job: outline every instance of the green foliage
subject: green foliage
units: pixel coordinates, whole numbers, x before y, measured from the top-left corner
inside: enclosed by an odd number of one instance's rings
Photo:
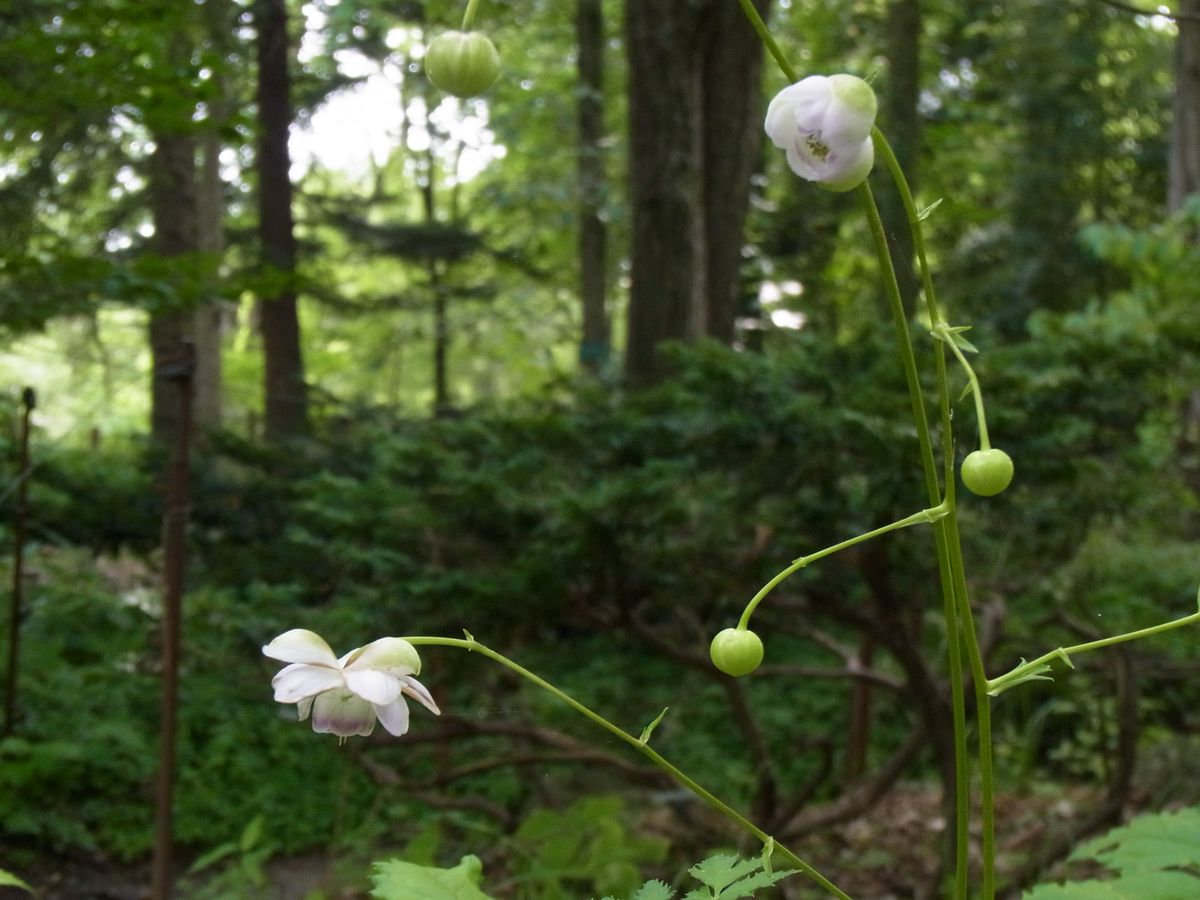
[[[1078,847],[1069,858],[1070,862],[1098,864],[1110,872],[1112,877],[1038,886],[1024,895],[1025,900],[1141,900],[1152,897],[1156,900],[1188,900],[1200,894],[1200,807],[1177,811],[1144,815],[1123,826]]]
[[[29,885],[6,870],[0,869],[0,887],[10,887],[28,892],[33,893],[32,889]]]
[[[683,900],[734,900],[757,897],[759,891],[772,886],[788,876],[795,874],[794,870],[771,871],[762,858],[739,860],[736,855],[717,854],[690,868],[689,872],[703,886],[690,890]],[[665,883],[658,881],[648,881],[633,895],[630,900],[672,900],[676,894]],[[614,900],[609,896],[604,900]]]
[[[662,861],[667,855],[666,840],[640,837],[630,827],[631,814],[624,799],[617,796],[596,796],[580,799],[564,811],[537,810],[524,820],[513,837],[514,877],[521,885],[521,895],[532,900],[567,900],[586,892],[609,893],[630,891],[640,880],[638,874],[641,867]]]
[[[477,857],[469,855],[463,858],[458,865],[450,869],[441,869],[395,860],[376,863],[372,876],[373,888],[370,895],[379,900],[491,900],[478,887],[482,879],[482,865]]]

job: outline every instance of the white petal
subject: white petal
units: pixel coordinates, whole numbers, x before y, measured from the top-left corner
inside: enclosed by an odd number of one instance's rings
[[[398,737],[406,733],[409,727],[409,710],[403,697],[398,697],[395,701],[386,705],[375,705],[374,711],[383,727],[391,734]]]
[[[316,697],[312,709],[312,723],[313,731],[319,733],[331,733],[343,737],[358,735],[367,736],[372,733],[376,719],[375,709],[370,703],[347,690],[325,692]]]
[[[328,644],[318,635],[311,631],[303,629],[294,629],[279,635],[261,650],[267,657],[290,663],[306,663],[331,667],[337,667],[338,661]]]
[[[806,149],[802,150],[793,145],[792,147],[787,148],[786,157],[788,163],[793,172],[803,178],[810,181],[819,181],[822,176],[822,171],[819,167],[821,163]]]
[[[775,96],[769,105],[764,125],[765,131],[777,148],[785,149],[791,144],[797,131],[795,123],[794,104],[794,99],[786,89]]]
[[[404,694],[413,697],[435,715],[440,715],[440,710],[427,689],[414,678],[410,676],[405,676],[400,679],[405,683],[402,689]]]
[[[303,721],[308,720],[314,700],[313,696],[300,700],[297,707],[298,717],[298,721]]]
[[[822,124],[822,140],[833,148],[843,144],[857,145],[870,135],[877,115],[877,99],[871,86],[862,79],[852,75],[839,74],[830,77],[832,96]]]
[[[832,155],[826,160],[826,170],[820,181],[821,186],[831,191],[840,192],[848,191],[860,185],[871,171],[874,161],[874,146],[872,138],[869,137],[851,152],[839,152],[836,156]]]
[[[293,703],[331,689],[344,687],[341,671],[321,666],[316,666],[303,663],[293,663],[280,671],[271,682],[275,690],[274,699],[282,703]]]
[[[828,108],[832,99],[832,84],[827,76],[813,75],[805,78],[788,88],[792,99],[795,126],[802,132],[813,133],[820,130]]]
[[[414,646],[401,638],[386,637],[374,641],[354,651],[344,658],[346,667],[352,669],[361,670],[372,669],[397,676],[419,674],[421,665],[419,656]]]
[[[401,694],[401,683],[398,677],[387,673],[374,670],[358,671],[348,668],[343,672],[346,686],[357,695],[374,704],[385,705],[391,703]]]

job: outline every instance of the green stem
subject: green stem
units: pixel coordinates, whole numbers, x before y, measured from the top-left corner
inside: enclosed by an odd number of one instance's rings
[[[991,712],[985,672],[967,589],[954,496],[953,452],[951,411],[943,341],[939,341],[936,355],[939,402],[943,434],[943,459],[947,486],[946,493],[952,512],[943,523],[957,617],[971,670],[978,721],[983,871],[982,897],[987,900],[994,897],[995,818],[994,813],[994,778],[992,757]],[[946,327],[935,293],[918,212],[908,182],[890,145],[877,127],[872,133],[877,153],[884,161],[900,194],[912,236],[922,277],[923,292],[931,325],[935,330]],[[981,442],[988,448],[981,396],[976,383]],[[968,365],[969,378],[975,375]]]
[[[945,622],[954,737],[955,775],[955,860],[954,897],[958,900],[966,900],[968,888],[969,804],[969,772],[966,739],[966,721],[959,603],[955,586],[954,569],[950,552],[955,503],[951,468],[947,466],[947,477],[945,501],[952,512],[935,526],[935,545],[943,598],[943,613]],[[927,492],[933,502],[937,502],[940,492],[928,421],[905,311],[882,221],[868,182],[864,182],[858,190],[873,238],[891,311],[917,431],[921,461]],[[952,439],[948,426],[948,388],[945,375],[944,357],[939,356],[943,361],[938,368],[940,394],[943,398],[943,440],[948,445]]]
[[[1068,647],[1060,647],[1028,662],[1024,662],[1005,674],[986,682],[987,691],[990,695],[995,696],[1010,688],[1039,674],[1038,670],[1045,671],[1053,660],[1058,659],[1071,666],[1070,656],[1158,634],[1200,621],[1200,611],[1181,618],[1142,629]]]
[[[973,394],[977,417],[977,422],[981,449],[989,450],[991,446],[986,421],[986,415],[981,388],[977,376],[962,350],[954,341],[953,337],[948,331],[945,325],[935,326],[934,334],[940,337],[943,343],[947,343],[966,374]]]
[[[470,638],[460,639],[432,636],[417,636],[403,638],[415,646],[439,646],[456,648],[478,653],[498,663],[551,694],[598,726],[632,747],[719,812],[766,845],[770,843],[788,862],[839,900],[851,900],[848,896],[792,851],[781,845],[752,822],[699,784],[654,750],[645,742],[625,731],[549,682],[500,653]]]
[[[742,9],[757,33],[761,41],[771,54],[789,82],[794,83],[800,80],[798,74],[788,61],[756,9],[750,0],[739,0]]]
[[[748,603],[738,623],[738,629],[745,630],[756,608],[767,595],[786,578],[812,563],[860,543],[893,531],[920,524],[933,524],[949,514],[949,508],[943,503],[935,507],[926,509],[876,529],[841,542],[797,559],[766,583]]]
[[[469,0],[467,7],[464,13],[460,30],[466,32],[471,30],[475,17],[476,12],[479,5],[479,0]]]

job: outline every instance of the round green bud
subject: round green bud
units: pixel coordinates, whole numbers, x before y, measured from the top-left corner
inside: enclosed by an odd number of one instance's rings
[[[491,41],[483,33],[450,31],[439,35],[427,48],[424,60],[425,71],[430,81],[440,89],[460,98],[467,98],[477,95],[492,85],[498,77],[500,66],[499,54]]]
[[[1005,490],[1011,482],[1014,474],[1014,465],[1008,454],[1001,450],[993,448],[986,450],[977,450],[967,455],[961,466],[961,475],[964,485],[975,494],[981,496],[993,496]]]
[[[764,652],[762,641],[753,631],[735,628],[726,628],[717,634],[713,639],[710,646],[710,656],[715,666],[726,674],[737,677],[746,675],[756,670],[763,660]]]

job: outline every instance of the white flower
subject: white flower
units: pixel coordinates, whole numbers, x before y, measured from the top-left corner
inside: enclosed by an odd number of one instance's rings
[[[408,731],[409,711],[404,696],[411,696],[436,715],[441,714],[430,693],[413,677],[420,672],[420,659],[414,646],[401,638],[385,637],[354,650],[339,659],[319,635],[304,629],[293,629],[277,637],[261,649],[265,656],[288,663],[273,679],[274,699],[279,703],[298,703],[299,721],[304,721],[311,713],[313,731],[321,733],[333,733],[343,738],[354,735],[371,735],[377,719],[389,733],[398,737]]]
[[[875,94],[868,83],[854,76],[840,74],[831,76],[810,76],[784,89],[770,102],[764,128],[774,144],[785,151],[789,166],[798,175],[832,191],[847,191],[862,184],[874,164],[874,148],[871,136],[877,109]]]

